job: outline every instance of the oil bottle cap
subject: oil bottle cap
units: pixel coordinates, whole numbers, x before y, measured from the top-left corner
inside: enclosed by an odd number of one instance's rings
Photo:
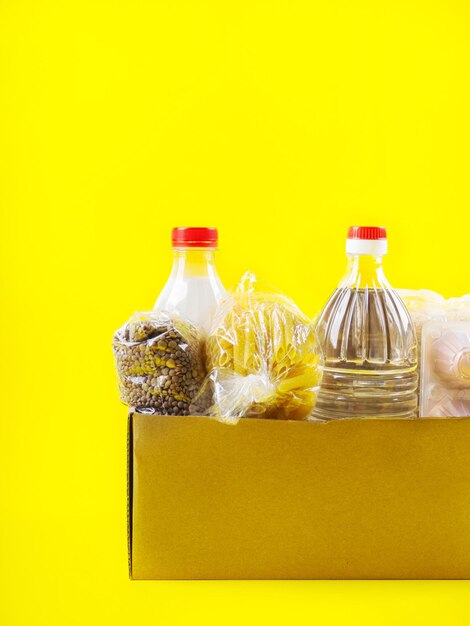
[[[347,254],[356,255],[361,255],[382,256],[387,253],[387,241],[386,228],[373,226],[351,226],[348,231],[348,236],[346,244],[346,250]]]
[[[351,239],[374,240],[387,239],[386,231],[386,227],[368,226],[350,226],[348,233],[348,238]]]
[[[218,232],[216,228],[208,227],[177,227],[172,229],[172,244],[174,248],[185,248],[189,247],[200,248],[216,248],[218,241]]]

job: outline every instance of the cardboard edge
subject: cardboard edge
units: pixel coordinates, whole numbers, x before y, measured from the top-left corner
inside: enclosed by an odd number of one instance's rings
[[[129,410],[128,419],[127,450],[127,529],[128,551],[128,566],[129,578],[133,580],[132,569],[132,526],[133,504],[133,412]]]

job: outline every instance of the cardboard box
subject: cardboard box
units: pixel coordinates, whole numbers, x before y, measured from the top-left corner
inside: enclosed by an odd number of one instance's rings
[[[129,426],[129,538],[130,574],[133,579],[407,579],[470,578],[470,419],[356,420],[316,423],[247,419],[232,427],[206,418],[154,416],[130,413]]]

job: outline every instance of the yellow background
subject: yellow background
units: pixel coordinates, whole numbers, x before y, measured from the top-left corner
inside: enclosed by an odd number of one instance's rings
[[[222,623],[465,624],[469,611],[470,582],[199,582],[133,583],[127,580],[125,489],[126,410],[118,400],[110,343],[113,331],[135,310],[150,308],[170,269],[169,230],[174,225],[218,225],[220,232],[219,269],[224,282],[230,286],[247,267],[287,292],[311,315],[320,307],[343,271],[345,230],[352,223],[386,224],[391,242],[386,272],[394,286],[432,288],[451,296],[470,291],[468,260],[470,225],[468,173],[470,136],[469,41],[470,6],[463,0],[323,2],[109,1],[30,2],[0,1],[0,168],[2,300],[1,304],[3,409],[1,423],[0,618],[9,625]]]

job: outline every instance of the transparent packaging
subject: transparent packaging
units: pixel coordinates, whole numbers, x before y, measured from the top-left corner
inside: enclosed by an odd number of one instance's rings
[[[397,291],[405,304],[409,312],[416,329],[418,340],[420,340],[421,331],[424,324],[429,321],[470,321],[470,294],[446,299],[439,293],[428,290],[415,290],[399,289]]]
[[[422,334],[422,358],[421,381],[420,415],[427,417],[463,417],[470,416],[470,321],[429,321],[423,325]]]
[[[418,361],[421,353],[421,334],[423,325],[428,321],[433,319],[438,320],[445,320],[446,299],[441,295],[431,290],[413,290],[399,289],[397,292],[406,306],[414,325],[417,338],[418,352]]]
[[[301,420],[308,418],[315,403],[322,372],[322,360],[313,323],[298,308],[292,300],[277,292],[257,284],[254,276],[248,272],[242,279],[237,289],[223,299],[217,310],[212,328],[207,338],[206,350],[208,375],[205,386],[211,390],[214,401],[208,413],[224,422],[235,423],[242,417]]]
[[[179,317],[153,311],[134,314],[114,335],[113,344],[122,402],[141,411],[157,413],[163,415],[187,415],[196,408],[192,406],[201,389],[205,374],[203,359],[203,343],[200,333],[193,325]],[[200,404],[207,394],[197,404],[197,410],[203,413],[204,407]]]
[[[384,275],[382,257],[369,254],[349,254],[346,274],[324,308],[319,319],[317,330],[325,361],[323,380],[314,413],[315,418],[321,420],[364,417],[403,418],[416,417],[418,396],[417,389],[417,361],[416,338],[412,322],[405,306]]]
[[[423,417],[463,417],[470,416],[470,386],[467,381],[470,357],[469,347],[470,343],[469,331],[470,327],[470,294],[447,299],[435,292],[427,290],[400,290],[399,292],[407,307],[416,328],[419,348],[420,392],[420,405],[419,414]]]
[[[172,270],[168,279],[154,306],[154,310],[167,312],[188,320],[201,330],[207,331],[211,324],[213,314],[225,291],[217,272],[215,261],[216,250],[212,248],[179,247],[174,249],[174,258]]]

